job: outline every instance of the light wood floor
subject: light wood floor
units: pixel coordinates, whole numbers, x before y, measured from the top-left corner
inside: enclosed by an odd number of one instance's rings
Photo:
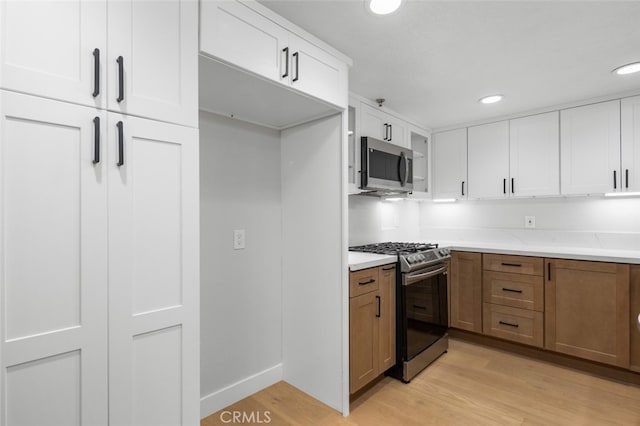
[[[259,412],[269,411],[272,425],[357,425],[361,426],[390,425],[602,425],[610,424],[626,425],[640,425],[640,387],[599,378],[591,375],[512,354],[452,339],[449,352],[441,357],[407,385],[391,378],[385,378],[351,404],[351,415],[345,418],[335,411],[285,383],[281,382],[259,392],[225,409],[230,411]],[[201,426],[226,425],[220,417],[221,411],[202,420]]]

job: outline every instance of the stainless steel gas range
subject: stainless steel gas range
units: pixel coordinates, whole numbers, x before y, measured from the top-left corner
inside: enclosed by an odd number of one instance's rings
[[[350,247],[350,251],[364,252],[398,256],[396,288],[396,365],[392,371],[393,376],[407,383],[448,349],[448,334],[447,278],[450,254],[448,249],[438,248],[437,244],[387,242]]]

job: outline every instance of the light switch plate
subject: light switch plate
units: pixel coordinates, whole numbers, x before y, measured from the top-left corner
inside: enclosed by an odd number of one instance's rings
[[[525,216],[525,228],[534,228],[536,227],[535,216]]]
[[[234,230],[233,236],[234,234],[233,246],[234,250],[245,249],[245,231],[244,229],[240,229],[238,230]]]

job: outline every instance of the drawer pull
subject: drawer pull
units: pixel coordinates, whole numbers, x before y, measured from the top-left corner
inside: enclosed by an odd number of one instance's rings
[[[425,306],[417,305],[414,304],[413,307],[417,309],[426,310],[426,307]]]
[[[371,279],[369,280],[364,282],[360,282],[357,284],[362,285],[367,285],[375,282],[375,279]]]
[[[518,293],[522,293],[522,290],[513,289],[507,288],[502,288],[502,291],[509,292]]]
[[[393,266],[386,268],[382,268],[383,271],[387,271],[394,270],[395,268],[395,266]]]
[[[503,266],[520,267],[523,265],[516,263],[512,263],[502,262],[501,265]]]
[[[499,321],[499,324],[504,325],[511,327],[517,328],[520,326],[517,324],[511,323],[503,321]]]

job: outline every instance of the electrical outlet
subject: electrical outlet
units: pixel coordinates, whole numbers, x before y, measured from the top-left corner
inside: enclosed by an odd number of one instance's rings
[[[238,230],[234,230],[234,240],[233,242],[234,250],[243,249],[245,249],[245,231],[244,229],[240,229]]]
[[[535,216],[525,216],[525,228],[534,228],[536,227]]]

